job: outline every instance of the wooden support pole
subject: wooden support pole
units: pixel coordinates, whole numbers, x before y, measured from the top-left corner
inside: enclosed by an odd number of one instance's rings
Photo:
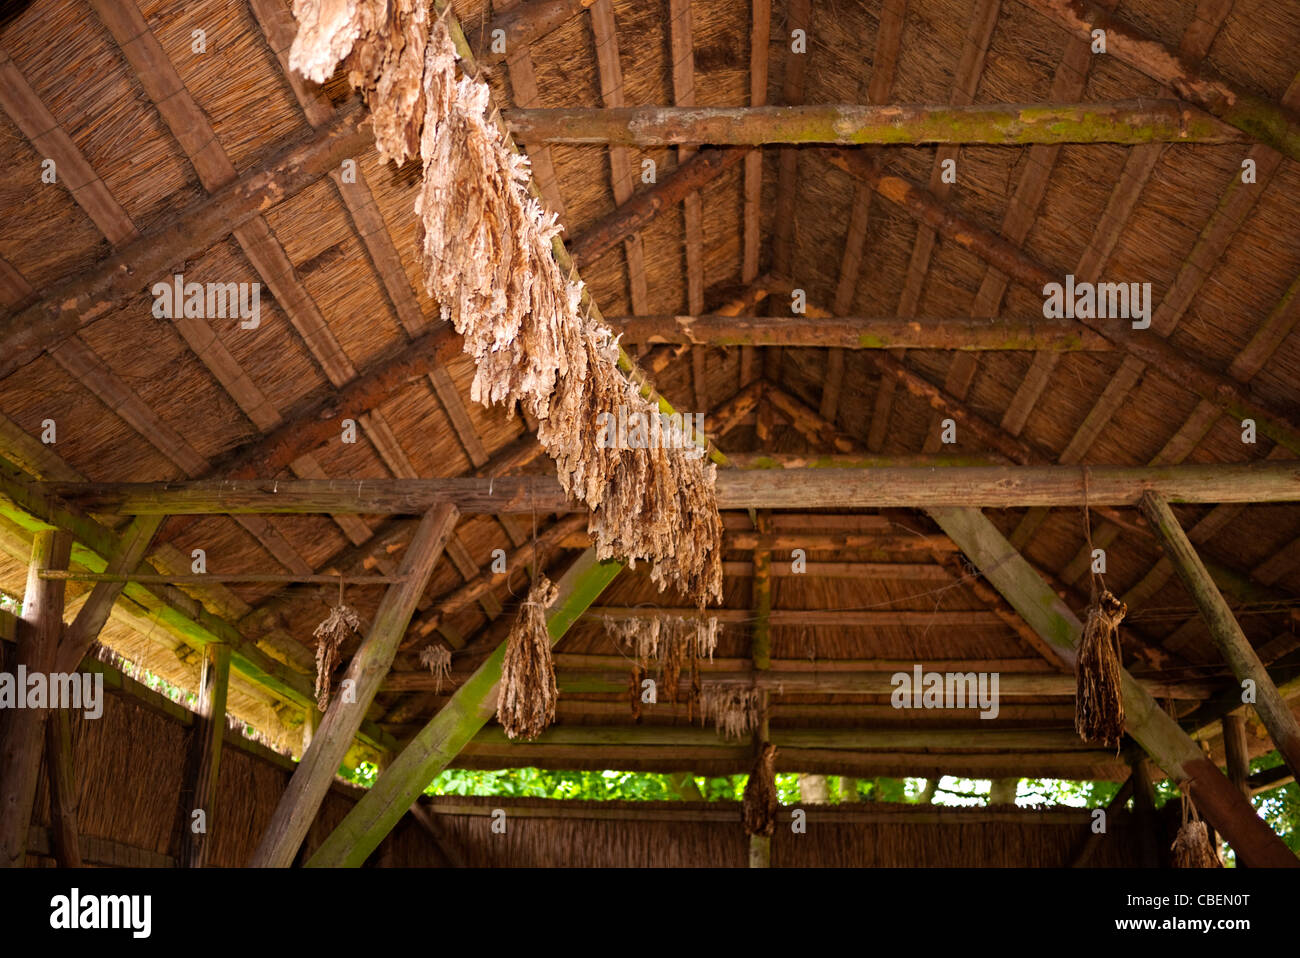
[[[329,787],[392,661],[418,600],[454,528],[459,513],[453,505],[441,504],[426,512],[404,556],[398,573],[405,581],[388,588],[364,641],[355,653],[317,731],[302,758],[279,803],[251,864],[260,867],[288,867],[293,861]]]
[[[564,513],[582,510],[565,496],[553,476],[512,476],[492,478],[357,480],[211,480],[151,483],[27,483],[28,490],[76,504],[86,510],[133,515],[280,514],[346,514],[419,515],[440,502],[452,503],[464,514],[530,514],[533,510]],[[1084,503],[1084,475],[1076,465],[854,468],[850,469],[727,469],[716,478],[717,505],[723,510],[799,508],[882,508],[1080,506]],[[1187,503],[1255,503],[1300,501],[1300,462],[1268,460],[1249,463],[1159,466],[1098,466],[1089,468],[1088,501],[1091,506],[1137,506],[1147,490],[1173,501]]]
[[[0,867],[23,867],[40,768],[44,731],[48,708],[17,707],[0,710]],[[34,537],[21,616],[18,620],[16,666],[45,684],[48,697],[51,674],[56,671],[58,645],[63,627],[65,583],[41,579],[40,572],[47,569],[67,569],[71,554],[72,536],[65,531],[41,530]],[[26,707],[27,687],[15,687],[15,695],[24,697]]]
[[[59,867],[82,867],[82,861],[78,833],[78,797],[71,729],[70,710],[60,708],[51,711],[45,726],[46,759],[51,815],[51,841],[56,862]]]
[[[1144,33],[1098,4],[1084,0],[1023,0],[1027,5],[1085,42],[1092,42],[1094,29],[1104,30],[1107,54],[1143,73],[1230,124],[1295,160],[1300,160],[1300,118],[1293,112],[1249,92],[1217,75],[1207,65],[1192,63],[1192,58]]]
[[[42,300],[0,322],[0,379],[5,377],[154,282],[169,279],[171,266],[197,256],[274,204],[302,191],[346,158],[364,153],[372,145],[372,131],[360,129],[366,113],[358,109],[340,115],[334,122],[313,132],[309,138],[283,149],[264,164],[173,217],[158,228],[128,244],[103,261],[53,287]]]
[[[1222,717],[1221,726],[1225,752],[1225,763],[1229,780],[1249,798],[1253,793],[1250,782],[1249,755],[1246,737],[1246,725],[1244,716],[1239,713],[1231,713]]]
[[[432,719],[418,732],[308,861],[307,867],[359,867],[386,836],[436,775],[445,768],[494,714],[505,646],[503,641]],[[559,596],[546,615],[551,642],[555,644],[623,567],[619,562],[599,562],[593,549],[585,551],[558,581]]]
[[[745,107],[650,106],[610,108],[509,109],[502,113],[516,140],[529,146],[594,144],[641,148],[680,145],[757,146],[767,144],[909,145],[952,144],[1021,145],[1033,144],[1178,142],[1223,144],[1246,141],[1245,135],[1175,99],[1112,102],[954,105],[867,105],[833,104]]]
[[[1300,772],[1300,726],[1254,649],[1245,636],[1230,609],[1166,501],[1158,493],[1148,491],[1143,497],[1141,506],[1170,561],[1175,567],[1200,611],[1211,636],[1237,680],[1242,683],[1249,681],[1254,685],[1254,706],[1287,765],[1293,773]]]
[[[1157,839],[1158,819],[1156,815],[1154,788],[1145,761],[1139,759],[1133,762],[1130,780],[1133,784],[1134,815],[1138,828],[1139,859],[1143,867],[1155,868],[1160,866],[1161,852]]]
[[[1126,716],[1126,731],[1164,771],[1177,781],[1189,783],[1197,807],[1206,821],[1227,838],[1243,861],[1253,866],[1298,867],[1300,861],[1257,815],[1249,803],[1202,753],[1195,743],[1125,669],[1121,674],[1121,690]],[[1081,622],[986,517],[974,509],[929,509],[929,514],[972,560],[986,578],[1039,633],[1073,661],[1082,629]]]
[[[200,868],[205,866],[208,849],[214,829],[222,746],[226,729],[226,706],[229,684],[230,648],[223,644],[212,643],[204,649],[196,718],[191,734],[188,779],[181,792],[181,801],[177,813],[181,837],[178,864],[182,867]]]
[[[481,34],[486,40],[486,48],[476,52],[477,63],[488,65],[503,62],[564,24],[592,5],[595,0],[529,0],[498,14]],[[498,29],[504,33],[504,48],[498,52],[495,41]],[[473,32],[478,35],[477,27]]]
[[[622,335],[620,341],[624,345],[661,343],[716,346],[775,346],[877,350],[900,348],[973,351],[1010,350],[1057,352],[1108,352],[1115,347],[1100,335],[1076,323],[1061,321],[1020,321],[1015,319],[956,317],[910,319],[887,317],[838,316],[805,318],[798,316],[767,317],[744,315],[707,314],[703,315],[660,315],[605,317],[605,322]]]

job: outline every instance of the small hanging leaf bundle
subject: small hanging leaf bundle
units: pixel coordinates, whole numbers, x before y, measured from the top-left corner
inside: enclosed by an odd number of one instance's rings
[[[328,707],[332,674],[341,660],[342,645],[350,634],[360,634],[361,622],[355,610],[343,603],[342,583],[340,579],[340,593],[338,605],[331,607],[328,617],[318,625],[313,634],[317,640],[316,663],[316,681],[315,690],[318,709],[323,712]]]
[[[535,577],[527,599],[523,604],[508,636],[499,689],[497,718],[509,738],[534,739],[554,721],[558,694],[551,652],[551,642],[546,620],[546,609],[558,598],[558,588],[540,573]]]
[[[1106,588],[1101,569],[1093,566],[1091,585],[1091,601],[1086,613],[1076,664],[1075,729],[1083,740],[1103,744],[1118,751],[1125,727],[1125,714],[1121,688],[1122,680],[1122,653],[1118,628],[1127,613],[1127,606]],[[1083,467],[1084,531],[1089,557],[1097,556],[1092,544],[1089,505],[1089,469]]]
[[[761,690],[751,685],[737,682],[704,682],[700,694],[700,704],[701,720],[714,719],[717,730],[732,739],[741,739],[758,727]]]
[[[769,836],[773,833],[779,804],[775,783],[774,761],[777,750],[773,744],[765,743],[749,775],[742,800],[742,822],[746,834]]]
[[[1209,837],[1207,825],[1200,817],[1190,799],[1184,791],[1180,797],[1182,805],[1182,823],[1171,848],[1174,868],[1222,868],[1223,864]]]
[[[445,682],[449,681],[452,655],[450,651],[440,644],[431,644],[423,649],[419,655],[419,662],[429,668],[434,678],[434,693],[439,694]]]
[[[1098,742],[1118,750],[1124,730],[1125,714],[1121,691],[1121,653],[1118,628],[1127,612],[1127,606],[1108,590],[1104,590],[1087,609],[1076,667],[1075,729],[1085,741]]]

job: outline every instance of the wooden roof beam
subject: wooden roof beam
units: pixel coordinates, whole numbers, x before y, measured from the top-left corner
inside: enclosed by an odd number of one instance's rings
[[[135,515],[287,514],[340,513],[404,515],[421,514],[438,501],[454,502],[464,514],[555,512],[582,511],[567,499],[553,476],[388,480],[214,480],[150,483],[46,483],[11,481],[4,486],[40,497],[55,497],[96,512]],[[904,467],[869,469],[732,469],[720,471],[715,482],[719,507],[726,510],[757,508],[916,508],[957,505],[1017,509],[1032,505],[1081,506],[1084,500],[1084,471],[1077,467],[1056,465],[996,466]],[[1166,467],[1097,465],[1088,467],[1089,503],[1095,507],[1136,505],[1147,488],[1181,503],[1300,502],[1300,463],[1265,461],[1241,464],[1182,465]]]
[[[830,348],[847,350],[904,348],[967,351],[996,350],[1042,350],[1054,352],[1111,352],[1116,346],[1098,334],[1070,321],[959,317],[923,318],[865,317],[838,313],[833,316],[775,316],[710,314],[694,315],[605,316],[605,322],[622,336],[620,342],[626,345],[671,343],[711,346],[771,346]]]
[[[340,116],[336,122],[308,137],[276,150],[271,158],[246,175],[188,207],[155,230],[131,242],[100,263],[55,285],[41,300],[0,322],[0,379],[8,375],[139,292],[176,263],[198,255],[272,205],[300,192],[346,158],[364,150],[372,141],[372,133],[359,127],[365,115],[359,109]]]
[[[1140,71],[1255,139],[1296,160],[1300,160],[1300,116],[1294,111],[1255,95],[1218,75],[1208,67],[1194,63],[1193,58],[1156,40],[1124,20],[1085,0],[1021,0],[1028,6],[1079,38],[1090,40],[1094,29],[1105,30],[1107,54]]]
[[[753,151],[745,156],[743,174],[742,245],[741,282],[748,285],[757,279],[760,266],[761,244],[761,209],[763,156],[761,151]],[[751,15],[749,41],[749,105],[754,108],[767,103],[768,70],[768,51],[770,40],[771,14],[771,0],[751,0]],[[739,367],[739,384],[742,388],[749,385],[756,377],[755,348],[742,345]]]
[[[1137,100],[1116,102],[996,104],[947,106],[904,104],[866,105],[834,104],[752,107],[647,106],[620,108],[507,109],[502,112],[514,137],[531,149],[539,145],[605,145],[613,147],[812,145],[1003,145],[1116,143],[1130,145],[1156,142],[1214,144],[1247,142],[1242,134],[1204,114],[1188,114],[1187,105],[1178,100]]]

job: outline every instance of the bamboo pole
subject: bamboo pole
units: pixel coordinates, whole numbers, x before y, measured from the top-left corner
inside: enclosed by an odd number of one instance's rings
[[[23,707],[0,710],[0,867],[24,867],[38,778],[48,708]],[[66,568],[70,559],[73,538],[66,531],[42,530],[34,538],[21,616],[17,624],[17,665],[25,667],[28,674],[44,676],[48,687],[50,675],[56,670],[58,645],[63,626],[65,587],[63,583],[46,581],[38,575],[42,570]],[[15,695],[26,697],[28,688],[15,688]]]
[[[1211,636],[1237,680],[1242,683],[1253,682],[1255,694],[1254,706],[1287,765],[1293,773],[1300,772],[1300,725],[1246,637],[1166,501],[1153,491],[1143,496],[1142,507],[1170,561],[1175,567],[1200,611]]]
[[[579,505],[570,502],[552,476],[514,476],[494,478],[335,480],[210,480],[151,483],[26,483],[28,488],[44,497],[56,497],[90,511],[136,515],[340,514],[419,515],[440,501],[454,504],[462,514],[521,514],[582,511]],[[1085,496],[1083,471],[1071,465],[998,465],[994,466],[904,467],[861,469],[756,469],[720,471],[715,481],[720,509],[827,508],[889,508],[1081,506]],[[1268,460],[1241,464],[1089,467],[1087,498],[1092,507],[1138,505],[1147,491],[1181,503],[1255,503],[1300,501],[1300,462]]]
[[[641,148],[677,145],[754,146],[769,144],[910,145],[945,144],[1013,145],[1103,143],[1135,144],[1157,142],[1224,144],[1245,142],[1247,137],[1209,115],[1188,110],[1186,104],[1173,99],[1107,102],[950,105],[902,104],[870,105],[840,104],[740,107],[652,106],[605,108],[507,109],[502,113],[513,136],[528,146],[593,144]]]
[[[505,649],[503,642],[456,692],[441,710],[418,732],[308,861],[307,867],[360,866],[436,775],[446,767],[494,714],[497,691]],[[547,614],[547,624],[553,646],[622,568],[622,563],[598,561],[592,549],[582,554],[558,582],[559,596]]]
[[[329,787],[392,661],[416,604],[454,528],[459,514],[454,506],[442,504],[426,512],[402,560],[399,572],[404,581],[388,588],[363,643],[355,653],[326,712],[278,804],[251,864],[260,867],[288,867],[293,861]]]
[[[1253,866],[1298,867],[1300,862],[1263,821],[1244,798],[1128,671],[1121,671],[1121,690],[1126,716],[1126,731],[1174,780],[1189,783],[1196,805],[1207,822],[1228,838],[1242,860]],[[1072,661],[1083,628],[1077,618],[987,518],[975,509],[932,509],[929,514],[967,554],[987,579],[1040,634]]]

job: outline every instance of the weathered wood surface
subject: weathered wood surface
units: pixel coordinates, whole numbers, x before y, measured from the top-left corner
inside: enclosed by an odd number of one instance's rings
[[[1132,144],[1158,142],[1223,144],[1246,141],[1245,135],[1216,119],[1177,100],[1143,100],[1118,102],[950,105],[902,104],[862,105],[850,104],[738,107],[653,106],[606,108],[506,109],[502,113],[515,139],[529,146],[594,144],[633,147],[684,145],[755,146],[770,144],[905,145],[950,144],[1025,145],[1029,144],[1102,143]]]
[[[421,514],[438,502],[453,502],[463,515],[574,511],[555,479],[548,476],[385,480],[214,480],[150,483],[29,483],[31,491],[63,499],[87,510],[138,515],[336,513]],[[717,501],[721,509],[822,508],[891,508],[1081,506],[1084,500],[1084,473],[1078,466],[899,467],[856,470],[848,469],[726,470],[717,474]],[[1093,506],[1135,506],[1148,490],[1172,502],[1198,503],[1300,502],[1300,462],[1263,461],[1244,464],[1149,466],[1093,466],[1088,469],[1088,502]]]

